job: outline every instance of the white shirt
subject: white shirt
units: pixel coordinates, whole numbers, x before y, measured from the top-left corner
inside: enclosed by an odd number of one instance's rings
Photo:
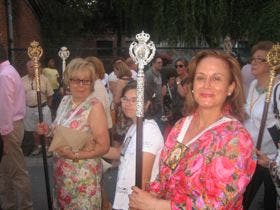
[[[243,81],[243,85],[245,94],[246,99],[247,97],[249,88],[251,83],[254,79],[254,77],[251,72],[251,64],[246,64],[246,65],[242,67],[241,72],[242,77]]]
[[[102,104],[104,108],[105,113],[108,125],[108,128],[112,128],[112,121],[110,109],[110,105],[109,96],[107,91],[103,83],[100,79],[97,79],[94,84],[94,90],[93,94]]]
[[[102,81],[105,87],[109,86],[108,85],[109,77],[107,73],[105,73],[104,75],[104,79],[103,77]]]
[[[123,156],[121,156],[118,174],[118,178],[117,182],[114,202],[113,207],[115,209],[119,209],[126,210],[130,207],[128,207],[129,200],[128,196],[131,192],[131,187],[135,185],[136,157],[136,126],[134,123],[129,129],[126,135],[125,140],[123,144],[122,150]],[[159,172],[159,161],[160,153],[164,144],[164,141],[158,126],[154,120],[145,120],[143,123],[143,152],[147,152],[155,155],[156,156],[152,170],[151,177],[150,181],[154,181],[156,177]]]
[[[266,94],[266,92],[261,94],[258,93],[256,89],[257,81],[258,80],[255,80],[251,82],[249,90],[245,107],[245,110],[249,117],[244,123],[244,125],[249,132],[250,133],[256,147],[259,132],[263,113]],[[274,116],[273,109],[273,95],[272,93],[271,101],[268,108],[266,124],[264,129],[262,145],[261,146],[261,151],[265,154],[271,159],[275,158],[275,157],[277,153],[277,149],[267,129],[278,123],[279,124]],[[280,103],[278,99],[278,107],[280,107]],[[277,90],[277,91],[279,95],[280,90]]]
[[[135,80],[137,80],[137,72],[134,70],[132,69],[130,70],[132,74],[132,78]]]
[[[118,79],[114,71],[113,71],[109,74],[108,79],[109,83],[111,81],[117,81]]]

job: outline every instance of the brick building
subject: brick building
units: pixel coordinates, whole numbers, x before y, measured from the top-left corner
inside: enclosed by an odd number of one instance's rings
[[[9,51],[11,56],[10,59],[21,75],[25,75],[25,64],[28,59],[28,54],[27,56],[26,50],[32,41],[35,40],[41,42],[41,36],[39,19],[35,9],[33,5],[27,0],[0,0],[0,43],[7,47],[11,46],[9,42],[11,41],[13,44],[13,48]],[[9,21],[8,14],[8,6],[9,2],[11,5],[11,12],[12,22],[10,21],[12,27],[13,35],[13,39],[14,40],[9,40],[8,30],[9,31],[8,25]]]

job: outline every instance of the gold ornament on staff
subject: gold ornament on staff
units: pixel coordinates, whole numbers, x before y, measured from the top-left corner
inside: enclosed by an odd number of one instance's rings
[[[28,55],[33,62],[35,70],[36,89],[37,97],[37,104],[38,108],[39,122],[43,122],[43,116],[41,98],[41,91],[40,78],[39,65],[39,61],[43,54],[43,50],[39,44],[39,42],[33,41],[28,48]],[[40,135],[40,142],[42,147],[43,161],[45,179],[46,191],[47,192],[48,208],[50,210],[52,210],[52,203],[50,187],[48,171],[48,167],[46,151],[45,138],[43,135]]]
[[[256,149],[260,150],[262,142],[263,135],[264,129],[266,123],[268,108],[270,103],[273,87],[276,74],[276,72],[280,70],[280,46],[278,42],[277,44],[273,45],[272,49],[269,51],[266,57],[266,62],[268,63],[270,71],[269,81],[268,88],[266,95],[264,108],[262,117],[261,124],[258,136]]]
[[[34,62],[35,74],[36,87],[36,91],[40,91],[40,82],[39,65],[39,60],[42,56],[43,54],[43,50],[39,44],[39,42],[34,41],[32,42],[31,43],[29,48],[28,46],[28,55],[33,62]]]
[[[267,62],[270,68],[270,78],[268,86],[268,91],[266,97],[266,101],[270,102],[272,91],[273,85],[276,73],[276,72],[280,70],[280,44],[278,43],[275,45],[273,45],[272,49],[269,51],[266,57]]]

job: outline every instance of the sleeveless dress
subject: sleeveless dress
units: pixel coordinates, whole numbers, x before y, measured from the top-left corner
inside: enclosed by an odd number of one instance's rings
[[[95,158],[83,160],[79,160],[78,162],[73,162],[72,160],[63,158],[54,153],[53,164],[54,189],[55,193],[54,200],[55,207],[59,209],[76,210],[101,209],[101,187],[100,185],[102,169],[100,158]],[[82,131],[90,131],[90,127],[87,121],[87,119],[92,107],[97,103],[99,103],[98,100],[91,95],[80,105],[78,107],[74,107],[72,100],[72,96],[66,95],[62,100],[58,109],[56,118],[54,122],[54,126],[59,124],[70,128]]]

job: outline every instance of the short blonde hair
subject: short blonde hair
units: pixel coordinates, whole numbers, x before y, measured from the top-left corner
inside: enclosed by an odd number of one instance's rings
[[[105,74],[105,69],[102,61],[98,58],[94,56],[89,56],[91,57],[86,57],[85,60],[92,63],[94,65],[95,69],[96,77],[99,79],[103,79]]]
[[[186,100],[186,114],[191,114],[197,109],[198,105],[195,101],[191,91],[193,88],[193,84],[196,71],[198,64],[204,59],[208,57],[214,57],[221,60],[225,62],[228,67],[230,75],[230,79],[229,84],[233,82],[235,83],[235,87],[231,95],[227,97],[223,105],[223,111],[229,111],[231,115],[232,115],[239,120],[243,121],[245,116],[243,107],[245,102],[242,79],[241,75],[240,66],[237,60],[232,56],[224,52],[215,50],[202,50],[195,55],[191,60],[189,66],[189,76],[190,82],[189,87],[189,91],[187,91]]]
[[[132,76],[132,74],[129,68],[125,62],[121,61],[120,61],[116,63],[115,62],[114,69],[115,67],[118,71],[118,75],[117,75],[120,79],[125,76],[130,77]]]
[[[94,85],[94,83],[96,79],[96,76],[95,69],[92,63],[85,60],[86,59],[79,58],[75,58],[70,61],[70,62],[66,67],[65,71],[64,72],[64,79],[63,81],[66,86],[70,85],[69,84],[69,81],[70,79],[75,73],[84,71],[86,68],[90,74],[90,75],[92,82],[92,88]]]

